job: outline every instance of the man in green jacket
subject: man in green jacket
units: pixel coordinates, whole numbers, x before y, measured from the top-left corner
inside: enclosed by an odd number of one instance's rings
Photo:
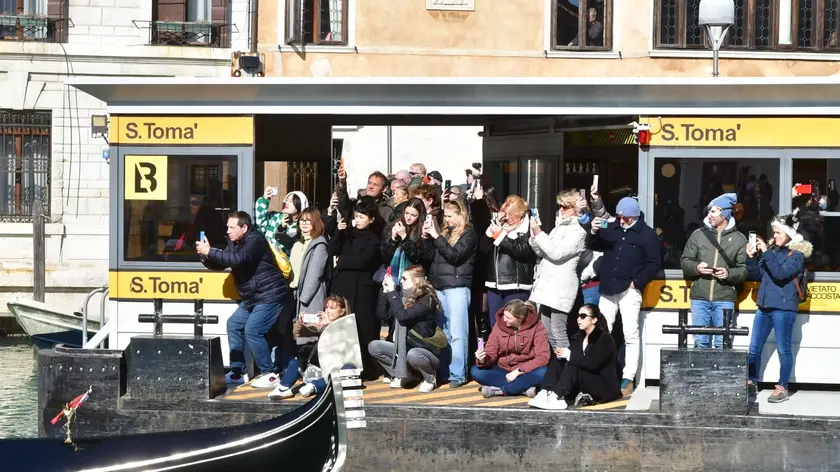
[[[738,286],[747,278],[746,257],[746,238],[737,230],[735,220],[732,216],[732,209],[737,202],[737,194],[729,193],[716,198],[710,203],[708,214],[704,221],[704,226],[692,233],[681,257],[681,266],[686,279],[692,281],[690,295],[691,321],[693,325],[723,327],[723,310],[734,308],[739,292]],[[708,335],[694,335],[694,344],[696,348],[710,348],[710,340]],[[714,348],[722,348],[722,336],[714,336]]]

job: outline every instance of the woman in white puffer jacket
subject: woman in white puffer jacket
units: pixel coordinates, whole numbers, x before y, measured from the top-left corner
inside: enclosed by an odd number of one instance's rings
[[[567,328],[568,317],[574,305],[579,288],[578,267],[580,256],[585,250],[585,242],[586,234],[579,224],[576,206],[579,194],[576,190],[562,192],[556,197],[559,208],[555,227],[550,234],[543,233],[532,218],[530,243],[535,252],[541,259],[537,267],[532,291],[529,300],[537,304],[541,318],[547,331],[552,350],[569,347]]]

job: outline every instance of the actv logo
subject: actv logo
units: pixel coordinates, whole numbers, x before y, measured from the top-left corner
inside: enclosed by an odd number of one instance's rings
[[[135,188],[134,189],[135,193],[154,193],[158,186],[158,183],[156,178],[157,168],[153,163],[143,162],[137,162],[135,165],[136,169],[134,183]]]

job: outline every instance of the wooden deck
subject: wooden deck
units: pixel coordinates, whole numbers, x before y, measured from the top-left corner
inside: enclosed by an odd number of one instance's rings
[[[367,405],[416,405],[439,406],[484,407],[503,407],[523,409],[529,409],[527,404],[530,399],[525,396],[505,396],[489,398],[484,398],[479,390],[479,385],[472,381],[460,388],[452,389],[445,385],[436,389],[430,393],[420,393],[416,387],[412,389],[394,389],[380,380],[365,383],[363,399]],[[220,400],[225,401],[261,400],[269,401],[268,394],[273,388],[258,389],[246,384],[232,389]],[[609,403],[579,408],[583,410],[623,410],[629,401],[629,397]],[[307,400],[297,395],[291,398],[274,401],[295,402],[303,402]],[[299,383],[294,387],[295,391],[303,384]]]

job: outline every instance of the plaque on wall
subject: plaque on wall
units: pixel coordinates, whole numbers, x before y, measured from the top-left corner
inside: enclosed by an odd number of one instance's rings
[[[461,11],[475,11],[475,0],[426,0],[427,4],[427,10]]]

